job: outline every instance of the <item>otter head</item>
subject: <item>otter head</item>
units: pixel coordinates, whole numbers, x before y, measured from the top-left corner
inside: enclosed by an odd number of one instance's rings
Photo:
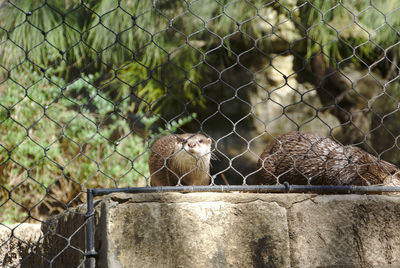
[[[188,153],[196,158],[198,158],[211,155],[211,139],[201,134],[195,134],[185,133],[187,134],[182,134],[177,136],[177,142],[176,146],[175,151],[176,152],[182,151]]]

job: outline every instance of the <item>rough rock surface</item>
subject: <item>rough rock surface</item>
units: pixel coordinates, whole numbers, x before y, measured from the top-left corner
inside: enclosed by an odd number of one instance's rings
[[[296,267],[313,267],[329,265],[337,265],[334,267],[400,267],[400,234],[398,226],[400,225],[400,198],[391,196],[345,195],[339,196],[323,195],[314,197],[303,202],[295,204],[288,211],[288,219],[291,241],[291,266]]]
[[[400,235],[397,227],[400,223],[400,198],[395,196],[359,195],[266,194],[238,194],[194,193],[188,194],[169,193],[145,195],[118,195],[110,196],[101,203],[105,229],[100,240],[108,242],[100,251],[100,263],[106,267],[184,267],[312,267],[330,265],[357,267],[373,267],[389,265],[400,265]]]
[[[179,194],[167,194],[165,202],[154,202],[160,198],[156,195],[142,203],[132,202],[131,196],[126,196],[117,203],[111,199],[103,203],[106,212],[107,231],[104,237],[108,242],[106,250],[108,255],[105,267],[127,267],[131,265],[138,267],[261,267],[264,265],[282,267],[289,266],[290,261],[287,224],[281,224],[286,222],[286,210],[272,199],[266,206],[264,201],[258,200],[255,196],[251,199],[233,198],[204,193],[187,196]]]
[[[29,267],[29,263],[34,255],[33,250],[41,241],[42,233],[40,229],[40,224],[32,224],[25,223],[21,224],[17,224],[9,226],[0,225],[0,267]]]

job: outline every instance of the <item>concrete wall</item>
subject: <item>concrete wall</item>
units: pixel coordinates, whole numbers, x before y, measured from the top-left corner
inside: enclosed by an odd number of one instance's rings
[[[96,204],[96,248],[100,253],[96,263],[101,267],[313,267],[317,266],[366,267],[400,267],[400,197],[379,195],[329,195],[295,194],[205,193],[158,193],[156,194],[115,194],[106,197]],[[83,208],[79,210],[71,211],[62,217],[54,218],[41,228],[45,236],[39,251],[43,268],[50,259],[55,267],[75,267],[84,263],[84,255],[82,251],[85,245]],[[64,250],[64,254],[58,254],[60,250]],[[31,263],[39,264],[39,260]]]

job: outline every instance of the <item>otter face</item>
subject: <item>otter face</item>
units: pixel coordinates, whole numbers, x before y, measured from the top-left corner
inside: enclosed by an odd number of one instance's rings
[[[210,161],[211,157],[211,139],[203,135],[199,134],[182,134],[174,137],[178,138],[175,147],[175,151],[172,157],[173,159],[172,164],[173,162],[174,168],[178,174],[188,174],[191,172],[196,172],[201,171],[201,174],[205,174],[209,172]]]
[[[192,155],[197,158],[202,157],[206,155],[209,155],[211,150],[211,139],[201,134],[182,134],[177,137],[178,142],[176,147],[177,147],[175,151],[182,150]]]

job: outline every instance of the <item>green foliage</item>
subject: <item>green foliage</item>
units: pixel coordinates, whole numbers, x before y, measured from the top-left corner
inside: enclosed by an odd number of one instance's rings
[[[17,0],[9,3],[3,3],[0,9],[0,40],[5,41],[0,46],[0,51],[7,57],[2,57],[1,64],[7,68],[10,69],[17,64],[28,60],[45,69],[53,69],[52,65],[56,63],[64,65],[63,71],[66,71],[68,64],[64,61],[82,65],[86,56],[89,52],[89,48],[80,41],[82,32],[87,26],[89,22],[90,16],[87,16],[87,11],[78,5],[81,3],[71,1],[51,0],[45,2]]]
[[[308,28],[308,34],[310,38],[308,41],[308,57],[317,52],[322,51],[329,57],[337,62],[341,60],[350,58],[354,62],[358,64],[371,64],[379,56],[385,53],[394,55],[399,53],[399,48],[394,46],[398,40],[398,31],[400,31],[400,25],[398,5],[398,1],[394,0],[386,0],[374,2],[373,4],[369,1],[354,1],[346,2],[335,0],[323,1],[325,0],[316,0],[302,9],[301,16],[303,24]]]
[[[93,85],[96,75],[83,76],[72,83],[68,84],[56,77],[46,77],[34,72],[29,72],[32,85],[25,89],[8,79],[0,88],[0,95],[3,107],[0,112],[0,133],[2,140],[0,148],[1,178],[1,184],[3,188],[0,203],[8,200],[8,192],[12,190],[12,200],[29,208],[37,203],[46,196],[46,189],[58,180],[63,177],[87,187],[123,187],[141,185],[145,185],[148,174],[147,166],[148,148],[147,141],[142,137],[132,134],[124,114],[114,111],[114,104],[98,95]],[[27,215],[21,214],[12,220],[22,220]],[[32,197],[27,200],[24,194],[28,189]],[[1,213],[10,216],[12,213]],[[55,81],[60,85],[55,87]],[[126,108],[121,105],[120,110]]]
[[[0,10],[0,55],[0,65],[10,71],[20,63],[28,65],[33,61],[35,68],[40,67],[68,81],[77,77],[76,69],[101,72],[105,85],[112,89],[107,91],[107,98],[117,102],[127,97],[133,89],[139,100],[138,109],[149,109],[156,111],[167,105],[190,101],[194,104],[204,105],[199,84],[201,78],[207,75],[207,71],[213,71],[208,64],[205,53],[212,49],[222,48],[225,52],[225,56],[232,55],[231,39],[241,31],[242,44],[248,43],[250,48],[255,40],[273,31],[266,32],[258,26],[263,21],[258,15],[259,9],[280,6],[273,1],[256,0],[252,3],[245,1],[232,2],[225,0],[219,2],[214,0],[196,1],[157,1],[153,8],[153,1],[85,1],[83,5],[80,1],[49,0],[44,2],[21,0],[5,3]],[[0,67],[0,77],[8,72]],[[174,95],[165,99],[166,93]]]
[[[66,179],[84,187],[122,187],[145,186],[149,174],[147,164],[149,153],[149,143],[152,139],[132,133],[125,111],[129,111],[128,102],[119,103],[117,112],[114,103],[102,96],[95,87],[99,74],[83,76],[69,84],[55,76],[46,76],[30,69],[14,78],[20,80],[30,74],[22,86],[10,79],[0,86],[1,107],[0,112],[0,134],[2,138],[0,145],[0,185],[2,185],[0,204],[6,203],[1,207],[1,222],[25,221],[28,217],[28,211],[22,208],[32,209],[46,197],[50,188],[59,180]],[[157,133],[152,134],[149,130],[159,118],[139,113],[139,118],[143,122],[150,137],[155,137]],[[173,121],[165,127],[169,131],[175,131],[197,116],[194,115]],[[63,189],[63,195],[72,189]],[[39,217],[35,211],[31,211],[34,217]],[[166,130],[159,128],[161,134]],[[10,193],[12,200],[7,200]],[[56,196],[60,201],[63,197]]]
[[[235,53],[231,46],[232,40],[239,31],[242,44],[250,43],[257,40],[257,45],[264,44],[263,40],[275,32],[272,24],[269,31],[259,25],[268,24],[265,10],[272,8],[300,23],[295,25],[301,29],[305,28],[310,38],[308,42],[308,56],[321,50],[330,57],[338,60],[345,59],[354,53],[362,60],[370,60],[383,53],[384,48],[391,53],[398,53],[398,48],[392,47],[397,41],[397,33],[400,29],[399,11],[395,0],[386,0],[373,3],[365,1],[314,0],[309,4],[298,1],[300,13],[293,9],[295,1],[217,1],[213,0],[193,1],[156,1],[153,7],[153,1],[87,1],[83,4],[78,1],[49,0],[44,2],[19,0],[4,4],[0,10],[0,53],[4,56],[0,60],[0,64],[8,69],[27,59],[46,69],[51,69],[56,66],[63,65],[60,75],[64,77],[73,77],[69,68],[94,68],[102,73],[112,70],[114,82],[119,82],[117,95],[120,97],[133,86],[136,94],[148,104],[152,104],[172,88],[178,99],[185,100],[195,98],[195,102],[202,104],[197,85],[201,76],[201,71],[207,71],[205,53],[220,46],[226,50],[227,55]],[[357,61],[356,57],[352,57],[352,61]]]
[[[161,127],[158,128],[158,132],[161,134],[168,134],[177,132],[178,129],[182,126],[190,122],[197,117],[197,113],[193,113],[189,116],[183,117],[179,119],[176,122],[175,120],[171,122],[166,124],[165,128],[161,128]]]

